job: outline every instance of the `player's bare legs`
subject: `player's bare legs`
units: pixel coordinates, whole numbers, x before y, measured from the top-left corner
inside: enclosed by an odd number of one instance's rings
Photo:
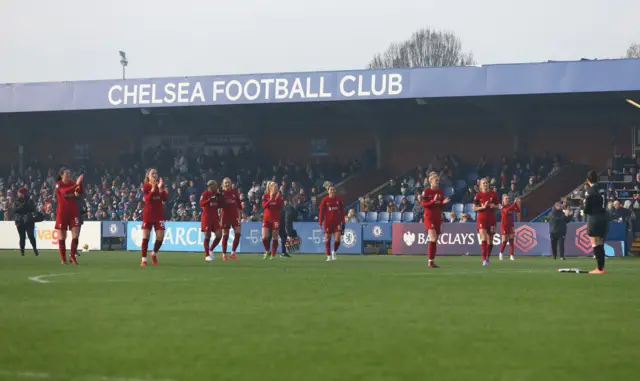
[[[480,229],[479,232],[481,243],[481,244],[482,265],[487,267],[489,263],[488,256],[488,248],[489,244],[488,243],[489,235],[486,229]]]
[[[324,235],[325,241],[325,250],[327,258],[326,261],[330,261],[332,260],[331,249],[331,234],[327,232],[326,231]]]
[[[239,245],[241,234],[241,227],[242,226],[238,225],[234,227],[233,226],[234,233],[234,237],[232,245],[232,251],[230,257],[232,259],[236,261],[237,261],[236,251]]]
[[[333,237],[334,235],[334,243],[333,250],[331,254],[331,258],[334,262],[337,258],[336,254],[339,248],[341,241],[341,232],[337,231],[339,232],[334,232]]]
[[[58,229],[59,237],[58,245],[59,247],[59,251],[62,265],[63,264],[67,264],[66,255],[66,244],[67,230],[65,229]]]
[[[158,253],[163,243],[165,232],[165,230],[159,230],[155,229],[156,236],[156,240],[154,244],[154,248],[152,252],[152,263],[157,266],[158,265],[157,256]]]
[[[507,242],[509,243],[510,260],[515,260],[514,255],[514,241],[515,235],[512,233],[508,235],[504,234],[503,234],[501,238],[502,238],[501,246],[500,247],[499,260],[503,260],[503,254],[506,248]]]
[[[151,230],[149,229],[143,229],[143,237],[141,245],[141,255],[142,259],[141,264],[142,268],[147,266],[147,258],[149,239],[150,241]]]
[[[436,229],[430,229],[428,232],[428,240],[429,238],[428,247],[428,268],[438,268],[434,261],[436,256],[437,246],[438,235]]]
[[[76,257],[78,246],[80,230],[80,227],[72,227],[71,232],[72,235],[72,239],[70,251],[70,257],[71,263],[75,264],[76,266],[78,263]]]
[[[262,229],[262,241],[265,251],[264,255],[264,259],[269,259],[270,257],[270,251],[272,235],[270,228],[264,227]]]
[[[213,259],[210,252],[210,248],[211,232],[207,230],[204,234],[204,244],[203,242],[205,257],[205,261],[209,262],[213,260]]]
[[[273,229],[271,233],[271,243],[272,241],[271,249],[271,253],[270,257],[271,259],[275,258],[278,249],[279,237],[279,229]]]
[[[214,258],[214,250],[220,242],[222,239],[223,234],[221,229],[219,229],[215,231],[215,236],[214,240],[209,249],[210,257],[212,261]]]

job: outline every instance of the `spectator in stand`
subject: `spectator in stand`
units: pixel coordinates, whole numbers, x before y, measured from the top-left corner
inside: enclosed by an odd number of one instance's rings
[[[520,196],[520,194],[517,190],[516,188],[517,184],[514,182],[512,182],[508,192],[507,193],[510,198],[510,199],[514,200]]]
[[[460,223],[464,223],[473,222],[473,219],[467,213],[463,213],[459,221]]]
[[[463,195],[460,202],[464,204],[469,204],[474,202],[476,192],[475,191],[473,187],[468,187],[466,192]]]
[[[411,211],[412,207],[408,202],[406,197],[403,197],[399,206],[398,207],[398,211],[403,213]]]
[[[389,182],[389,193],[393,195],[397,195],[400,194],[401,190],[401,188],[399,187],[394,179],[391,179]]]
[[[480,178],[482,178],[486,177],[489,173],[488,163],[487,163],[485,155],[482,155],[478,164],[476,168],[476,172]]]
[[[529,181],[529,182],[524,188],[522,193],[526,195],[526,194],[530,192],[535,188],[536,184],[536,177],[534,176],[530,176]]]
[[[387,203],[384,202],[384,196],[380,194],[377,199],[374,205],[374,210],[372,211],[378,212],[382,212],[386,211],[387,207]]]
[[[629,221],[630,217],[630,211],[622,207],[621,202],[617,200],[613,202],[613,208],[610,215],[612,221],[620,222],[624,222],[625,223]]]
[[[612,168],[608,168],[606,172],[607,180],[607,181],[611,182],[620,181],[621,178],[620,177]]]
[[[360,216],[356,213],[355,209],[351,208],[353,209],[350,209],[347,215],[346,220],[347,223],[359,223],[363,222]]]
[[[394,201],[393,200],[389,200],[387,204],[386,212],[390,214],[396,212],[397,212],[397,207]]]
[[[451,212],[449,215],[449,217],[448,222],[453,223],[457,222],[458,220],[457,216],[455,212]]]
[[[414,203],[412,213],[413,211],[413,222],[420,222],[421,218],[423,217],[424,211],[424,210],[421,204],[421,194],[419,194],[415,196],[415,201]]]

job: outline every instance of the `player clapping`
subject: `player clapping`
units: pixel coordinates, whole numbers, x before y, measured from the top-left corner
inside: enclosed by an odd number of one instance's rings
[[[493,237],[496,231],[497,222],[495,208],[499,205],[498,197],[495,191],[489,189],[489,181],[485,178],[480,181],[480,192],[475,195],[473,211],[477,213],[477,226],[481,241],[482,265],[489,266],[491,252],[493,247]]]
[[[337,260],[336,253],[339,249],[344,220],[345,216],[344,211],[344,205],[342,199],[336,195],[336,188],[332,184],[328,189],[328,195],[321,202],[319,209],[319,225],[324,228],[325,240],[325,246],[327,258],[327,261]],[[331,236],[334,236],[334,242],[333,251],[331,251]]]
[[[264,259],[272,259],[275,257],[278,247],[278,241],[280,225],[280,212],[283,206],[283,196],[279,193],[277,183],[273,182],[269,182],[267,185],[267,192],[263,195],[262,202],[264,213],[262,229],[262,240],[265,250]],[[270,244],[271,242],[271,252],[269,249]]]
[[[224,178],[222,185],[222,198],[221,202],[222,212],[222,228],[223,232],[222,241],[222,257],[223,261],[228,261],[227,252],[229,233],[230,229],[234,229],[234,239],[232,245],[232,251],[230,258],[237,261],[237,258],[235,253],[240,242],[241,230],[240,220],[241,210],[241,204],[237,190],[233,189],[230,178]]]
[[[205,261],[213,261],[214,258],[213,251],[222,239],[222,231],[220,223],[219,208],[219,200],[221,196],[218,191],[217,181],[211,180],[207,182],[207,188],[202,194],[200,200],[200,205],[202,209],[201,222],[201,230],[204,234],[204,241]],[[210,245],[211,233],[215,233],[215,238],[213,244]]]
[[[500,248],[499,260],[503,260],[503,255],[507,242],[509,243],[510,255],[510,260],[514,260],[514,239],[515,235],[514,228],[514,222],[515,214],[520,212],[517,198],[512,204],[509,195],[505,194],[502,197],[502,205],[500,206],[501,220],[501,228],[502,240]]]
[[[435,172],[431,172],[429,176],[429,181],[430,187],[424,189],[422,196],[422,205],[424,209],[424,224],[428,234],[429,239],[428,248],[428,268],[439,268],[434,262],[437,250],[437,244],[438,238],[441,232],[442,216],[442,205],[446,205],[450,202],[450,198],[445,198],[443,190],[439,188],[440,178]]]
[[[165,230],[164,215],[164,204],[167,200],[168,194],[164,184],[163,179],[159,178],[157,170],[152,168],[147,171],[142,188],[144,201],[143,217],[142,222],[143,238],[141,248],[141,253],[142,257],[141,266],[146,268],[147,264],[147,255],[149,242],[152,228],[155,231],[156,239],[152,253],[152,264],[158,266],[157,255],[163,243]]]
[[[73,264],[78,264],[76,257],[80,231],[80,223],[78,206],[76,200],[82,193],[82,187],[83,175],[79,176],[75,182],[71,178],[71,170],[62,168],[57,177],[55,187],[56,196],[58,204],[56,214],[56,222],[55,229],[59,231],[59,239],[58,244],[62,264],[67,264],[66,257],[66,243],[67,231],[71,229],[72,238],[70,254],[70,259]]]

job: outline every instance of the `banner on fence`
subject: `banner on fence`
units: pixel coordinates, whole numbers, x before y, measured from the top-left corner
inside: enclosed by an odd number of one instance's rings
[[[479,235],[475,223],[444,223],[442,227],[442,233],[438,241],[438,255],[459,255],[467,254],[480,255]],[[545,223],[517,223],[515,231],[515,255],[550,255],[549,225]],[[392,254],[425,254],[427,250],[427,234],[423,225],[415,223],[397,223],[392,226],[393,235],[392,244]],[[592,249],[584,243],[589,241],[586,235],[586,224],[570,224],[565,241],[565,254],[571,256],[580,256],[592,255]],[[622,256],[624,252],[624,243],[619,241],[608,241],[606,249],[608,256]],[[493,238],[494,252],[496,255],[501,241],[501,236],[497,234]],[[620,231],[619,227],[612,226],[612,234],[609,235],[608,239],[616,238]]]
[[[126,222],[122,221],[102,221],[102,234],[103,238],[122,237],[126,237]]]
[[[201,227],[199,222],[165,222],[165,235],[162,250],[166,251],[189,252],[204,252],[203,243],[204,245],[204,233],[201,232]],[[140,250],[143,237],[143,232],[141,228],[141,222],[127,222],[127,250],[134,251]],[[233,230],[231,230],[228,242],[229,252],[231,248],[234,236]],[[155,231],[152,231],[150,241],[152,246],[155,241]],[[221,252],[221,244],[219,244],[213,252]],[[242,246],[242,240],[241,240],[238,252]]]
[[[392,241],[392,224],[388,223],[362,223],[363,237],[363,241]]]
[[[60,237],[59,233],[55,228],[55,222],[51,221],[45,221],[35,224],[35,232],[36,242],[39,249],[58,249],[58,244]],[[88,245],[90,250],[101,250],[101,222],[86,221],[82,226],[79,241],[79,247],[82,248],[85,244]],[[0,249],[19,249],[19,236],[14,222],[6,221],[0,221]],[[71,232],[67,232],[66,247],[70,249],[71,241]],[[31,245],[27,239],[26,246],[27,249],[31,249]]]

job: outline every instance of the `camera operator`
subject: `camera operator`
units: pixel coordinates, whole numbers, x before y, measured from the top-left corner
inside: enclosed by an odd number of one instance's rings
[[[20,188],[17,192],[14,209],[15,222],[19,235],[19,245],[22,257],[24,256],[26,237],[27,235],[28,237],[33,249],[35,256],[39,255],[34,232],[35,228],[35,222],[39,222],[44,219],[42,215],[36,212],[35,205],[32,200],[29,199],[26,188]]]

